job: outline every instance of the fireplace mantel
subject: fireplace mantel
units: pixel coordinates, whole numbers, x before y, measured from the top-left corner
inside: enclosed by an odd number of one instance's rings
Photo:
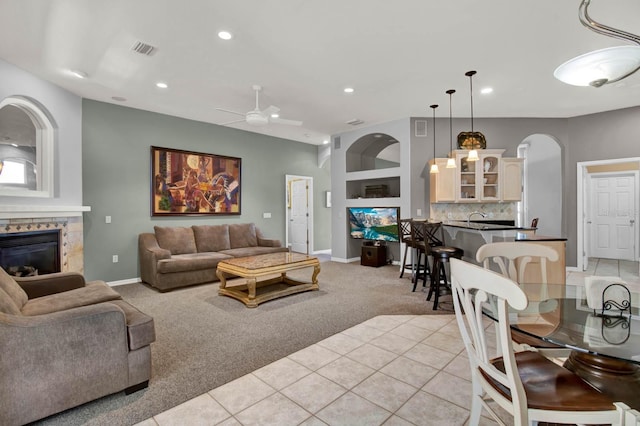
[[[66,217],[75,217],[82,216],[83,213],[91,211],[91,206],[62,206],[40,205],[24,205],[20,206],[16,205],[0,205],[0,219],[7,219],[26,218],[24,219],[35,218]]]

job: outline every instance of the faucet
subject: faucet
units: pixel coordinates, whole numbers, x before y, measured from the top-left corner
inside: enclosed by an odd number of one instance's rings
[[[483,217],[484,219],[486,216],[487,215],[479,211],[474,211],[468,215],[467,224],[469,227],[470,225],[470,221],[472,216],[475,215],[479,215]]]

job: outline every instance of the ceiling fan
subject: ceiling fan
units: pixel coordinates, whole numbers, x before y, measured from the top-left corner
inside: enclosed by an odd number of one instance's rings
[[[246,113],[241,113],[221,108],[216,108],[216,110],[227,112],[233,114],[239,115],[245,118],[221,124],[223,125],[227,125],[240,122],[245,122],[250,125],[258,127],[260,126],[264,126],[270,123],[298,126],[302,126],[302,121],[283,119],[278,117],[279,108],[272,105],[263,110],[260,110],[259,105],[259,94],[263,88],[259,85],[253,85],[252,87],[256,94],[256,100],[255,109]]]

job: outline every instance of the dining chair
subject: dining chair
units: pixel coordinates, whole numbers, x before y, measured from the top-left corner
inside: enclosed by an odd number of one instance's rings
[[[537,301],[530,301],[529,310],[536,311],[540,301],[546,301],[548,297],[547,282],[548,284],[547,262],[557,261],[559,257],[557,251],[550,247],[530,242],[497,242],[483,245],[476,251],[476,261],[482,264],[485,269],[491,269],[492,263],[496,265],[501,274],[518,283],[530,282],[534,281],[540,285]],[[518,349],[523,349],[526,345],[538,348],[545,348],[549,350],[545,352],[548,356],[568,356],[569,351],[552,344],[517,331],[512,331],[511,336]],[[551,349],[559,349],[553,353]]]
[[[517,283],[504,276],[476,265],[457,259],[451,259],[451,278],[456,318],[470,363],[472,384],[472,398],[469,425],[474,426],[479,425],[483,407],[493,419],[501,425],[506,425],[491,405],[492,401],[513,416],[513,422],[516,426],[531,425],[535,422],[550,422],[580,424],[610,424],[616,426],[624,425],[623,420],[625,413],[608,397],[592,387],[575,374],[534,351],[515,352],[510,337],[509,307],[518,310],[526,308],[529,300]],[[497,309],[497,333],[494,337],[502,355],[491,359],[488,328],[483,318],[482,307],[491,300]]]
[[[497,265],[501,274],[519,283],[525,282],[525,276],[528,267],[535,265],[531,261],[540,262],[535,275],[535,280],[541,284],[547,284],[547,262],[557,261],[559,257],[557,251],[550,247],[540,244],[529,242],[497,242],[483,245],[476,251],[476,261],[483,264],[484,268],[491,269],[491,261]],[[528,282],[532,282],[530,277]]]
[[[637,410],[627,407],[624,413],[624,426],[640,426],[640,412]]]

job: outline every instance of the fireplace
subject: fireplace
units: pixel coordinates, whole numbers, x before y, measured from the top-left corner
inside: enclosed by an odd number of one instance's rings
[[[48,274],[61,271],[60,252],[60,229],[49,230],[0,234],[0,266],[10,274],[20,276]]]

